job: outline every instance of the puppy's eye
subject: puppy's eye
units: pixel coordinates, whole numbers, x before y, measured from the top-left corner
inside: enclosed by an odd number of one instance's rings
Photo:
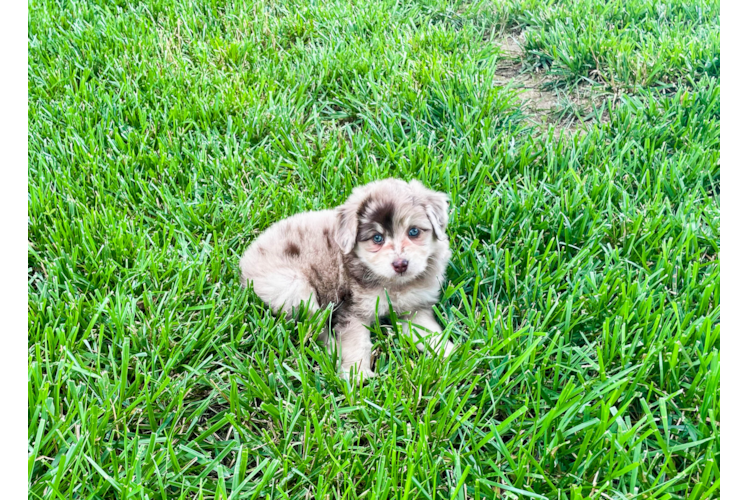
[[[420,233],[420,231],[418,228],[414,227],[409,230],[408,235],[413,238],[417,237]]]
[[[375,234],[372,239],[374,243],[379,244],[381,244],[384,240],[383,236],[380,234]]]

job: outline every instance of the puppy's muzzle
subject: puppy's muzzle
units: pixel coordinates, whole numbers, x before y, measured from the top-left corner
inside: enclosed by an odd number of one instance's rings
[[[408,260],[402,259],[396,259],[392,264],[392,265],[394,269],[397,273],[402,274],[406,272],[408,267]]]

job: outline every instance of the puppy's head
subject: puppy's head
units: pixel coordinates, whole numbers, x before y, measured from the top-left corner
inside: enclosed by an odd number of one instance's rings
[[[446,230],[448,215],[448,200],[445,194],[427,189],[418,181],[407,182],[393,178],[374,182],[355,189],[344,205],[338,207],[337,242],[344,254],[354,253],[373,276],[384,282],[405,283],[425,274],[431,261],[448,259],[449,254]]]

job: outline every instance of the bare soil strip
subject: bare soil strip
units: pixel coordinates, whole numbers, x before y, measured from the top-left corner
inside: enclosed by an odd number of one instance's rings
[[[494,85],[518,89],[523,106],[533,122],[554,126],[554,134],[557,138],[562,132],[573,133],[580,130],[585,132],[592,123],[591,117],[584,121],[571,111],[575,109],[580,117],[590,117],[594,108],[600,107],[605,99],[591,96],[590,86],[578,86],[572,93],[547,90],[554,79],[544,71],[524,71],[520,59],[523,53],[522,44],[524,40],[522,33],[509,33],[497,43],[507,57],[501,61],[496,69],[493,81]],[[607,111],[603,115],[603,121],[607,120]],[[569,112],[563,112],[565,106]]]

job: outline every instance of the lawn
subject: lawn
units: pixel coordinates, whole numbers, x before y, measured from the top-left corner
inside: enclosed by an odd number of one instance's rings
[[[258,0],[249,2],[30,0],[28,27],[28,478],[31,499],[354,499],[707,499],[720,495],[720,26],[717,0],[652,1]],[[330,317],[327,310],[298,324],[273,316],[254,294],[239,285],[238,258],[251,241],[270,224],[294,213],[337,206],[357,185],[388,176],[418,179],[452,198],[449,231],[453,256],[437,312],[458,347],[445,363],[423,355],[395,330],[373,326],[377,377],[357,388],[339,379],[334,361],[315,340]]]

